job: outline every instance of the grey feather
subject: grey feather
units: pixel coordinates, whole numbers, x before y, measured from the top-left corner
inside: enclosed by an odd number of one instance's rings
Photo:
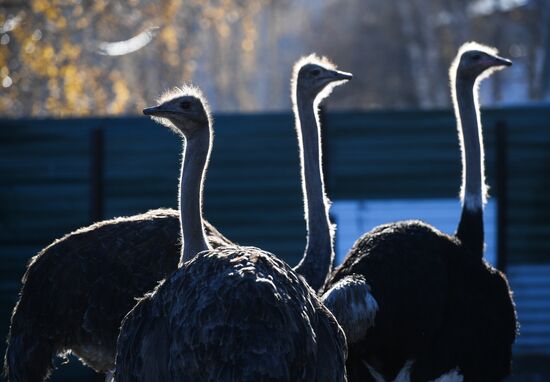
[[[200,253],[153,292],[140,301],[124,320],[118,344],[116,382],[142,381],[345,381],[346,344],[344,334],[335,319],[323,306],[307,283],[283,262],[271,254],[252,247],[225,247]]]
[[[375,317],[378,310],[378,304],[372,295],[368,284],[363,276],[359,275],[352,275],[345,277],[334,284],[328,291],[323,294],[322,299],[325,306],[333,313],[342,327],[346,335],[348,343],[355,343],[366,335],[368,329],[374,325]]]

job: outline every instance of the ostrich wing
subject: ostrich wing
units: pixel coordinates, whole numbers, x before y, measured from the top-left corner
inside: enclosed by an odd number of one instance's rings
[[[326,292],[322,295],[322,300],[325,305],[334,315],[344,330],[349,343],[353,343],[365,336],[368,329],[374,325],[374,321],[378,307],[378,303],[372,295],[368,284],[363,276],[359,275],[345,276],[335,284]]]

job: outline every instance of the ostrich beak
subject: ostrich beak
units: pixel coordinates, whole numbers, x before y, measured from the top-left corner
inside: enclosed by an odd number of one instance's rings
[[[353,76],[351,73],[335,70],[333,71],[331,71],[331,80],[334,81],[339,81],[350,80],[354,77]]]
[[[155,107],[150,107],[143,109],[143,114],[146,115],[151,116],[155,116],[162,112],[160,106],[153,106]]]
[[[512,61],[508,59],[498,56],[497,56],[492,57],[492,58],[490,66],[505,66],[507,67],[512,66]]]

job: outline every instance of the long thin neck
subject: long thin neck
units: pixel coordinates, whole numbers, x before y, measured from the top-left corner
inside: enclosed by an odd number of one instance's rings
[[[304,256],[294,270],[304,276],[312,288],[316,290],[320,289],[323,285],[327,276],[331,269],[333,257],[332,238],[331,228],[328,215],[328,201],[326,197],[322,172],[321,168],[322,162],[320,131],[317,112],[317,107],[314,100],[302,95],[298,90],[297,101],[294,110],[297,114],[296,119],[300,150],[302,186],[304,198],[306,223],[307,227],[307,243]]]
[[[467,246],[478,255],[482,256],[484,239],[483,224],[483,210],[486,189],[484,173],[484,154],[481,127],[477,99],[475,81],[457,78],[456,83],[455,109],[458,129],[461,136],[462,168],[462,179],[461,198],[463,203],[461,216],[456,235]]]
[[[205,250],[210,249],[204,230],[202,211],[202,198],[204,177],[206,172],[210,153],[211,141],[211,134],[208,128],[203,128],[196,131],[194,135],[186,139],[181,167],[180,186],[179,202],[181,230],[183,244],[180,261],[180,266],[185,262],[191,259],[199,252]]]

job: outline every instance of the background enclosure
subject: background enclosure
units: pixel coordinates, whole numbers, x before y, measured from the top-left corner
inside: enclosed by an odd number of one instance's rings
[[[7,329],[9,313],[15,302],[25,264],[31,256],[54,239],[93,220],[137,213],[153,208],[176,206],[178,168],[181,148],[178,140],[146,118],[110,118],[104,119],[30,120],[0,120],[0,135],[2,184],[0,198],[2,207],[0,239],[2,286],[2,328]],[[548,169],[550,161],[550,109],[543,107],[486,110],[482,114],[487,155],[487,173],[492,197],[497,203],[502,226],[496,226],[500,253],[505,253],[508,273],[518,307],[521,331],[515,350],[517,356],[550,355],[550,243],[550,205]],[[226,235],[240,244],[259,246],[275,253],[294,265],[303,252],[305,237],[297,148],[292,115],[285,113],[249,115],[215,115],[216,131],[211,164],[205,188],[205,216]],[[454,119],[449,111],[403,112],[348,112],[327,113],[324,117],[324,155],[328,191],[331,200],[457,199],[460,175],[460,160]],[[504,161],[496,162],[498,128],[505,134]],[[505,176],[507,201],[501,203],[497,176]]]

